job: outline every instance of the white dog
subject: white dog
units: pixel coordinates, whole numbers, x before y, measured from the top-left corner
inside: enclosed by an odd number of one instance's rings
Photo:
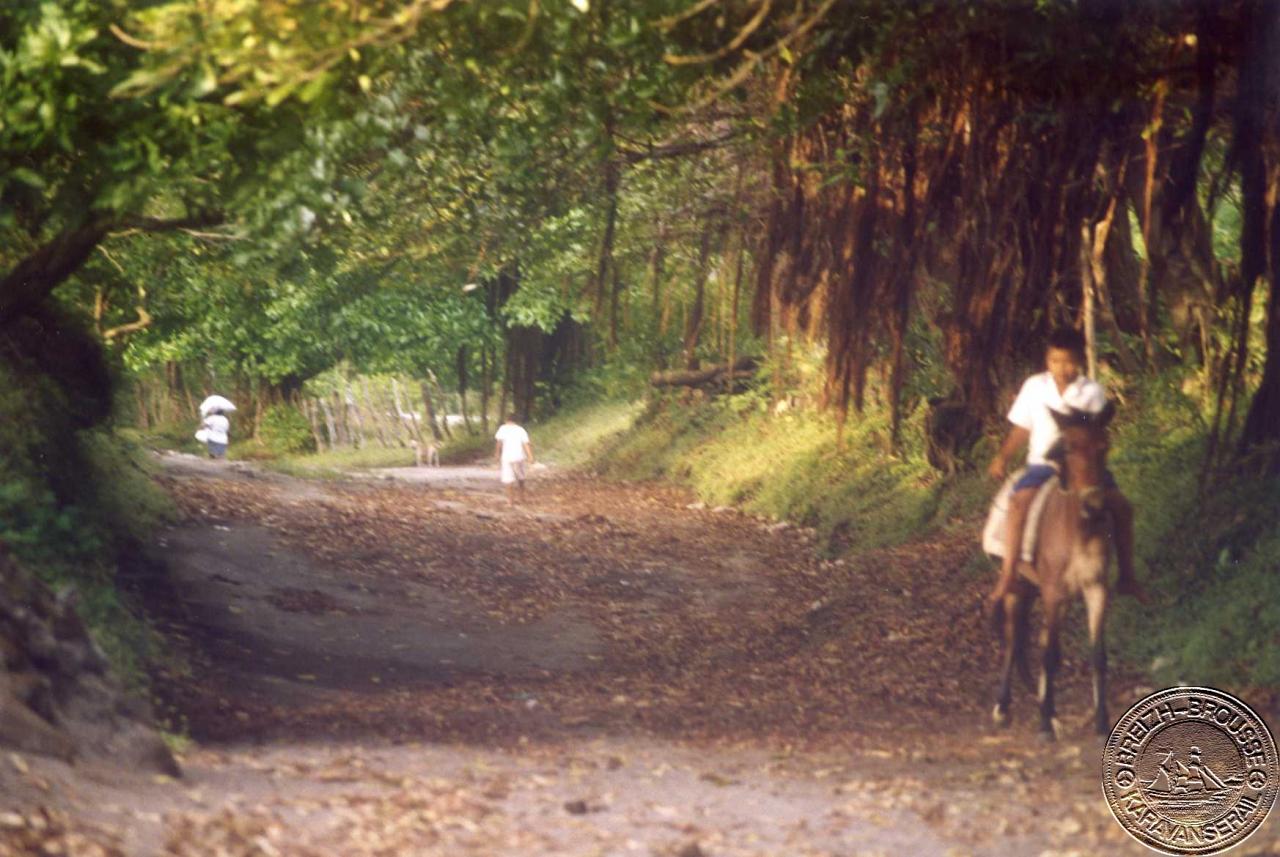
[[[439,448],[434,442],[428,442],[424,450],[421,444],[415,439],[410,442],[414,450],[415,462],[415,466],[420,467],[424,466],[424,458],[427,466],[434,467],[440,467]]]

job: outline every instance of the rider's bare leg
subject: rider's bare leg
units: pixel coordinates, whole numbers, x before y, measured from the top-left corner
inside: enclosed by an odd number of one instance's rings
[[[1031,503],[1037,489],[1033,487],[1019,490],[1012,493],[1009,499],[1009,506],[1006,517],[1006,542],[999,577],[995,588],[988,597],[988,602],[995,603],[1009,593],[1015,578],[1016,565],[1020,558],[1025,523]]]
[[[1113,520],[1113,537],[1116,551],[1118,571],[1116,589],[1118,593],[1131,596],[1145,604],[1146,598],[1145,592],[1137,580],[1134,572],[1133,549],[1133,508],[1125,496],[1117,488],[1111,488],[1106,491],[1106,504]]]

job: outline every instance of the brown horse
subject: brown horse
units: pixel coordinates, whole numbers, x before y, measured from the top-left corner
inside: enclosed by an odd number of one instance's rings
[[[1106,652],[1103,632],[1108,603],[1108,568],[1111,554],[1112,522],[1106,506],[1105,462],[1108,446],[1107,426],[1114,415],[1114,407],[1110,402],[1100,414],[1072,411],[1067,414],[1052,413],[1063,437],[1062,475],[1046,500],[1038,525],[1034,563],[1020,562],[1014,587],[996,607],[996,621],[1004,640],[1001,677],[993,718],[999,727],[1008,724],[1012,673],[1016,665],[1025,681],[1031,684],[1026,662],[1028,614],[1037,592],[1043,603],[1042,667],[1039,685],[1040,719],[1039,729],[1042,737],[1053,741],[1058,731],[1053,683],[1060,663],[1060,627],[1069,598],[1080,593],[1086,606],[1093,676],[1095,730],[1107,735],[1111,728],[1106,701]]]

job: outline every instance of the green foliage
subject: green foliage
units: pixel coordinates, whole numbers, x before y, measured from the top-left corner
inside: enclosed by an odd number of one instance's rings
[[[315,450],[315,442],[308,420],[295,408],[288,405],[274,405],[264,411],[254,440],[269,454],[273,456],[304,454]]]
[[[1248,545],[1225,544],[1209,568],[1211,578],[1192,604],[1182,604],[1176,615],[1183,620],[1181,627],[1166,626],[1160,640],[1170,653],[1172,662],[1157,673],[1164,681],[1183,680],[1198,684],[1221,686],[1280,688],[1280,646],[1276,646],[1280,627],[1280,535],[1273,522],[1270,530]],[[1280,518],[1280,498],[1273,493],[1268,504],[1250,511],[1250,517],[1265,515],[1271,523]]]
[[[1131,642],[1144,661],[1157,665],[1155,680],[1246,687],[1253,686],[1280,687],[1280,653],[1274,643],[1280,636],[1280,611],[1276,611],[1277,545],[1280,538],[1280,495],[1275,480],[1246,472],[1234,474],[1231,482],[1219,484],[1187,508],[1145,555],[1159,591],[1169,605],[1148,634]]]
[[[197,421],[193,419],[153,425],[145,432],[132,427],[121,429],[120,433],[140,444],[157,449],[170,450],[199,455],[206,454],[207,450],[206,446],[193,438],[197,427]]]
[[[70,585],[80,593],[80,611],[102,646],[130,683],[143,683],[142,660],[155,652],[151,633],[116,587],[117,559],[132,549],[172,513],[167,500],[149,480],[145,451],[134,441],[105,429],[76,430],[59,389],[48,378],[32,377],[0,362],[0,410],[10,416],[0,422],[0,539],[23,565],[56,589]]]
[[[440,449],[440,457],[442,464],[468,464],[491,461],[494,442],[492,435],[481,432],[470,434],[455,427],[453,438],[446,440]]]
[[[1156,665],[1153,680],[1162,683],[1184,682],[1239,687],[1280,687],[1280,652],[1273,642],[1280,637],[1276,550],[1280,532],[1280,485],[1261,468],[1238,467],[1217,475],[1201,490],[1199,479],[1207,429],[1197,402],[1181,393],[1181,375],[1172,373],[1142,385],[1137,399],[1122,413],[1113,438],[1112,470],[1136,509],[1135,531],[1138,566],[1161,608],[1148,611],[1120,599],[1113,634],[1121,650],[1141,666]]]

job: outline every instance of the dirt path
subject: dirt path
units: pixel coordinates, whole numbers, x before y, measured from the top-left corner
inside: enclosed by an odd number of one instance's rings
[[[168,638],[191,666],[158,676],[165,709],[194,739],[177,784],[120,771],[72,769],[39,759],[0,760],[0,784],[27,813],[45,806],[43,840],[73,845],[67,853],[283,855],[505,854],[780,855],[1142,854],[1113,822],[1099,794],[1097,740],[1084,732],[1088,677],[1077,646],[1069,655],[1061,705],[1071,734],[1053,746],[1032,737],[1030,694],[1017,697],[1014,728],[997,734],[985,726],[995,653],[976,608],[980,570],[967,566],[969,531],[839,564],[817,559],[803,531],[772,528],[738,514],[688,508],[690,498],[665,487],[612,485],[541,472],[526,506],[508,510],[486,470],[392,473],[341,483],[308,482],[170,457],[164,481],[185,514],[132,573]],[[1280,851],[1274,819],[1239,854]],[[1115,681],[1117,712],[1136,697],[1133,679]]]

